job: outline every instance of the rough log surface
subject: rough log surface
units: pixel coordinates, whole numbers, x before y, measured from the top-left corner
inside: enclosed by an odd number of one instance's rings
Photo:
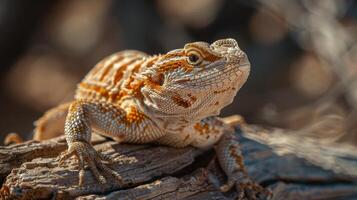
[[[226,180],[215,159],[213,150],[204,152],[193,148],[179,149],[153,145],[133,145],[121,144],[96,135],[92,140],[96,149],[111,157],[116,162],[109,166],[121,174],[124,180],[121,185],[108,177],[108,184],[98,184],[90,172],[86,171],[85,176],[85,186],[78,187],[78,172],[74,158],[59,168],[57,156],[67,148],[63,137],[41,142],[30,141],[20,144],[0,147],[0,179],[2,186],[0,193],[0,199],[79,199],[83,200],[102,199],[225,199],[232,199],[237,195],[234,191],[224,194],[218,191],[217,187]],[[258,182],[272,190],[274,194],[273,199],[357,199],[357,148],[350,146],[344,146],[320,144],[316,141],[300,137],[279,129],[265,129],[261,127],[250,125],[242,125],[237,131],[242,148],[248,173]]]

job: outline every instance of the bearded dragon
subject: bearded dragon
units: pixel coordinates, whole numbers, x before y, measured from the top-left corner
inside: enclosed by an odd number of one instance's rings
[[[241,198],[258,196],[264,189],[250,179],[244,167],[242,155],[237,141],[232,133],[233,129],[218,117],[221,109],[231,103],[236,94],[246,81],[250,71],[250,63],[246,55],[239,47],[235,39],[220,39],[211,44],[203,42],[187,43],[183,48],[170,51],[165,54],[150,56],[142,52],[130,50],[118,52],[100,61],[84,78],[78,85],[74,101],[60,105],[46,112],[36,123],[34,139],[41,140],[51,138],[62,132],[63,128],[68,146],[68,150],[61,155],[59,164],[73,156],[79,160],[79,185],[83,185],[85,165],[87,165],[97,180],[101,183],[105,183],[106,179],[101,173],[113,176],[120,181],[121,176],[103,163],[107,158],[93,148],[90,141],[92,131],[112,138],[116,141],[124,143],[156,143],[181,148],[190,145],[197,148],[206,149],[215,147],[219,163],[229,179],[226,184],[220,188],[224,193],[234,187],[239,191]]]

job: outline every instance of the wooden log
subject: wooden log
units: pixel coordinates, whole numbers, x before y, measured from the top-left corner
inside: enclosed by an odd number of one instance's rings
[[[205,152],[191,147],[180,149],[154,145],[137,145],[119,144],[106,138],[97,136],[93,138],[94,147],[116,161],[109,166],[121,174],[123,178],[123,184],[118,183],[109,177],[107,184],[99,184],[87,169],[85,176],[85,184],[82,188],[78,186],[78,171],[75,159],[65,162],[63,166],[58,166],[58,155],[67,148],[63,136],[48,141],[40,142],[31,141],[15,145],[0,147],[0,177],[3,181],[0,193],[0,199],[234,199],[237,194],[233,191],[223,194],[217,188],[226,180],[216,161],[212,150]],[[257,126],[240,124],[236,130],[243,152],[248,173],[258,182],[273,191],[274,195],[271,199],[352,199],[357,197],[357,148],[350,146],[344,150],[337,144],[327,146],[314,141],[298,137],[285,130],[277,129],[267,129]]]

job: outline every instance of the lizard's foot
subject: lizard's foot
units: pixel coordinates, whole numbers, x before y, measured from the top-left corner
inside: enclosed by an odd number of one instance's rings
[[[220,187],[221,192],[226,192],[230,190],[231,188],[235,186],[238,193],[238,198],[239,200],[244,199],[254,199],[252,200],[259,199],[266,199],[273,194],[268,190],[256,183],[244,174],[240,172],[240,173],[236,174],[232,174],[229,178],[228,176],[228,182],[224,185]]]
[[[120,175],[116,172],[105,165],[103,162],[104,161],[111,163],[111,161],[103,155],[97,152],[91,145],[86,142],[74,142],[69,145],[68,151],[62,154],[59,161],[59,165],[62,165],[64,161],[65,160],[73,156],[74,155],[76,156],[79,162],[79,186],[82,186],[84,182],[84,170],[85,164],[86,162],[95,177],[100,183],[106,183],[106,180],[104,176],[99,172],[98,168],[105,173],[115,177],[115,178],[120,184],[122,183],[122,179]]]

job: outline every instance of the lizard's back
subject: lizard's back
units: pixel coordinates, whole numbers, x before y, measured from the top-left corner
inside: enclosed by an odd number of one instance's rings
[[[145,67],[148,55],[142,52],[129,50],[130,51],[122,51],[114,54],[104,59],[97,64],[84,78],[78,85],[76,92],[75,99],[84,99],[97,100],[104,101],[112,103],[118,103],[124,97],[128,95],[127,90],[123,89],[134,80],[134,74],[141,71]]]

